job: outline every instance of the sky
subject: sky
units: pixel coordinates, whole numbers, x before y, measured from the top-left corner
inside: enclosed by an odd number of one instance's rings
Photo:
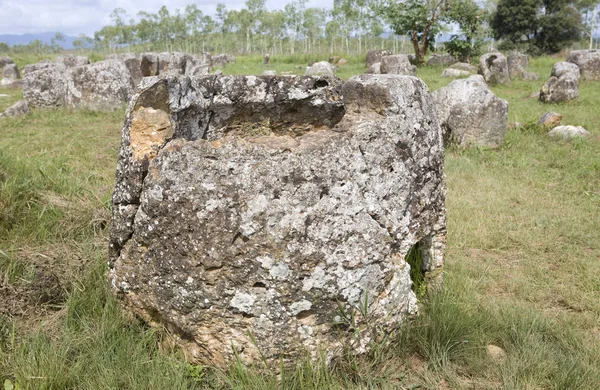
[[[146,0],[142,1],[138,0],[0,0],[0,34],[17,34],[51,32],[61,32],[67,35],[77,36],[81,33],[91,36],[103,26],[110,24],[110,15],[113,10],[118,7],[124,8],[130,16],[135,17],[139,11],[143,11],[155,13],[165,4],[171,13],[178,8],[183,10],[186,5],[194,3],[193,0]],[[218,3],[224,3],[228,9],[240,9],[244,7],[245,0],[198,0],[194,4],[205,14],[214,15]],[[309,0],[307,7],[333,8],[333,0]],[[282,8],[292,0],[266,0],[266,7],[270,10]]]

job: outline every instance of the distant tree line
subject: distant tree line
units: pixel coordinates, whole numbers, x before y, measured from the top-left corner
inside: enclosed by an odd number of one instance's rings
[[[245,7],[240,10],[228,10],[224,4],[218,4],[215,16],[206,15],[194,4],[172,11],[163,5],[156,13],[140,12],[133,18],[122,8],[117,8],[110,14],[111,24],[103,27],[91,37],[82,34],[73,44],[80,50],[91,49],[114,52],[123,49],[138,51],[167,51],[283,54],[332,53],[359,55],[373,49],[390,49],[396,52],[414,52],[418,62],[423,63],[426,54],[436,45],[435,39],[442,33],[452,33],[450,40],[441,47],[465,62],[481,53],[486,42],[491,47],[496,41],[500,49],[517,49],[534,54],[555,53],[577,41],[588,40],[591,48],[599,16],[600,0],[488,0],[484,1],[463,0],[335,0],[333,9],[307,7],[308,0],[294,0],[281,10],[267,10],[264,0],[246,0]],[[57,49],[61,37],[57,34],[56,41],[46,47],[38,41],[26,46],[36,51]]]

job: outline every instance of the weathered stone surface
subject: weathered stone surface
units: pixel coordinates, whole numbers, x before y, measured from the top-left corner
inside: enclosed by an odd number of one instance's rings
[[[411,63],[408,55],[401,55],[394,55],[384,56],[381,61],[380,69],[382,74],[388,74],[411,75],[416,75],[416,66]]]
[[[189,68],[186,68],[186,74],[190,76],[197,76],[208,75],[210,72],[210,65],[205,63],[198,63],[193,65]]]
[[[267,70],[263,71],[262,75],[265,76],[273,76],[277,75],[277,72],[274,70]]]
[[[6,89],[10,89],[17,90],[22,88],[23,83],[23,79],[19,79],[15,80],[10,80],[10,83],[8,83],[2,86]],[[1,80],[0,82],[1,84]]]
[[[268,65],[270,61],[270,55],[271,54],[267,53],[263,56],[263,65]]]
[[[546,112],[540,119],[537,124],[550,128],[552,128],[557,126],[560,125],[563,118],[563,115],[560,114],[555,112],[549,111],[551,112]]]
[[[442,72],[441,77],[453,78],[469,76],[471,75],[471,73],[467,71],[451,68],[447,68]]]
[[[135,86],[139,85],[140,82],[143,77],[142,72],[141,59],[134,54],[126,54],[128,55],[123,55],[121,59],[124,63],[130,74],[134,85]]]
[[[3,69],[7,64],[11,64],[15,62],[12,59],[12,58],[6,56],[4,57],[0,57],[0,69]]]
[[[23,71],[23,77],[25,77],[28,73],[43,69],[50,67],[55,67],[57,64],[51,61],[47,60],[42,60],[37,63],[31,64],[26,65]]]
[[[580,74],[578,66],[569,62],[559,62],[554,64],[552,69],[551,76],[544,84],[541,89],[539,98],[541,102],[552,103],[564,102],[577,99],[579,95],[579,80]]]
[[[567,126],[558,126],[553,128],[548,134],[552,137],[558,137],[567,139],[571,138],[575,138],[588,137],[591,135],[586,129],[581,126],[565,125]]]
[[[4,116],[11,117],[21,116],[25,115],[29,113],[29,107],[26,101],[24,100],[20,100],[5,110],[0,116]]]
[[[529,58],[527,55],[517,52],[511,52],[508,57],[507,61],[508,65],[509,75],[511,79],[515,78],[524,78],[526,70],[529,66]]]
[[[158,54],[159,62],[159,75],[167,72],[174,75],[186,75],[186,65],[193,60],[197,60],[197,59],[188,54],[180,52],[164,52]]]
[[[220,54],[212,56],[212,60],[211,64],[213,68],[224,67],[229,63],[235,63],[235,56],[228,54]]]
[[[480,61],[478,69],[478,73],[484,77],[484,81],[492,85],[499,84],[510,84],[510,79],[508,69],[508,65],[506,57],[502,54],[498,52],[485,54],[480,57]]]
[[[143,77],[158,76],[159,72],[159,59],[157,53],[143,53],[141,56],[141,72]]]
[[[366,60],[366,67],[368,68],[372,65],[379,62],[379,64],[384,56],[388,56],[393,54],[393,52],[388,50],[372,50],[367,53]]]
[[[64,65],[52,63],[38,63],[36,67],[25,68],[23,82],[23,97],[31,107],[37,107],[54,108],[64,106],[66,97],[67,87],[66,67]]]
[[[576,64],[579,68],[582,78],[586,80],[600,80],[600,49],[594,49],[590,50],[576,50],[571,52],[565,61]]]
[[[478,146],[497,147],[502,145],[507,127],[508,107],[507,101],[499,98],[490,90],[481,75],[475,75],[466,79],[456,80],[432,93],[433,99],[444,136],[445,141],[462,146]]]
[[[376,62],[369,66],[367,70],[366,71],[367,74],[381,74],[381,64],[380,62]]]
[[[456,63],[457,60],[451,54],[445,53],[443,54],[432,54],[428,60],[427,65],[431,66],[435,66],[450,65]]]
[[[313,64],[306,69],[305,75],[310,76],[324,76],[333,77],[336,69],[333,65],[326,61],[321,61]]]
[[[133,80],[129,71],[123,61],[115,60],[104,60],[89,65],[70,68],[67,71],[67,92],[65,101],[67,106],[78,108],[86,108],[94,110],[108,110],[121,108],[132,96],[134,87]]]
[[[2,76],[4,80],[5,79],[15,80],[21,78],[20,73],[17,65],[13,63],[14,64],[6,64],[3,68]]]
[[[142,56],[131,53],[121,53],[117,54],[111,54],[106,56],[106,60],[118,60],[123,62],[127,68],[130,74],[134,84],[136,87],[140,82],[143,77],[144,77],[142,73]]]
[[[66,67],[74,67],[86,65],[90,64],[89,58],[84,56],[76,56],[69,54],[65,55],[57,56],[55,60],[56,63],[64,65]]]
[[[470,64],[461,62],[457,62],[448,67],[451,69],[455,69],[464,71],[468,72],[472,74],[477,74],[478,71],[476,67]]]
[[[192,357],[219,365],[231,364],[238,355],[242,362],[260,364],[263,355],[269,365],[278,366],[281,357],[286,365],[308,353],[315,359],[322,350],[328,361],[350,346],[357,354],[366,351],[374,339],[373,328],[385,333],[398,328],[405,317],[417,309],[405,255],[419,241],[424,255],[423,270],[430,272],[442,266],[445,236],[443,149],[441,132],[426,86],[418,78],[389,75],[356,75],[340,89],[339,79],[301,77],[212,76],[144,79],[142,88],[130,102],[125,121],[113,200],[113,218],[111,224],[109,278],[127,305],[151,324],[160,323],[182,338],[178,341]],[[355,314],[355,324],[342,319],[338,305]],[[367,305],[369,327],[356,308],[361,302]]]

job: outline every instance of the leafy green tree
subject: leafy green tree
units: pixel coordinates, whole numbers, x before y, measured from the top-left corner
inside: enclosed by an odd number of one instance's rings
[[[416,58],[417,64],[423,64],[425,56],[431,45],[435,41],[435,37],[440,30],[442,22],[447,12],[451,9],[453,0],[406,0],[399,2],[389,0],[387,4],[383,6],[382,11],[384,16],[391,26],[395,34],[400,35],[408,35],[412,43]]]
[[[485,11],[473,0],[461,0],[454,4],[447,14],[447,19],[458,24],[461,34],[453,35],[450,41],[445,43],[446,50],[455,57],[464,62],[471,62],[471,58],[480,54],[483,43],[483,27],[486,17]]]
[[[541,0],[500,0],[497,5],[496,10],[491,19],[491,26],[494,32],[495,39],[503,39],[507,41],[512,45],[509,48],[518,48],[523,47],[527,48],[531,45],[534,38],[539,27],[538,12],[541,6]]]
[[[56,32],[53,38],[51,38],[51,46],[55,52],[59,52],[62,48],[61,43],[65,41],[65,35],[59,32]]]
[[[9,45],[4,42],[0,42],[0,53],[4,53],[9,51],[10,49]]]
[[[82,51],[87,48],[89,48],[92,46],[93,40],[92,38],[84,34],[79,34],[78,38],[73,41],[73,46],[78,49]]]
[[[514,48],[525,49],[534,54],[539,52],[552,53],[557,52],[579,38],[581,34],[581,19],[579,13],[574,7],[572,0],[500,0],[490,22],[496,39],[505,39],[503,47],[507,49]]]
[[[535,44],[538,49],[544,53],[556,53],[576,41],[580,39],[582,31],[581,17],[577,9],[570,2],[558,0],[545,0],[543,3],[544,14],[539,16],[539,30],[536,35]]]

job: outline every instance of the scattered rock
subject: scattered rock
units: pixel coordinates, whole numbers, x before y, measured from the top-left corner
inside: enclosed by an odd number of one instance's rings
[[[485,82],[492,85],[501,84],[510,84],[510,79],[508,69],[508,65],[506,57],[502,54],[498,52],[483,54],[480,58],[478,73],[484,77]]]
[[[263,58],[263,65],[268,65],[270,61],[270,57],[269,53],[266,53]]]
[[[347,65],[348,62],[347,59],[343,58],[340,58],[335,65],[339,67]]]
[[[81,66],[90,64],[90,61],[88,57],[82,56],[76,56],[69,54],[65,55],[57,56],[55,60],[56,63],[61,64],[68,68],[71,67]]]
[[[235,63],[236,59],[235,60],[235,56],[228,54],[221,54],[213,56],[212,57],[212,66],[213,68],[218,67],[224,67],[229,63]]]
[[[2,113],[2,116],[7,116],[12,117],[21,116],[25,115],[29,113],[29,107],[26,101],[25,100],[21,100],[19,101],[8,108]]]
[[[56,66],[57,64],[51,61],[47,60],[42,60],[37,63],[33,64],[26,65],[23,71],[23,75],[24,79],[25,77],[28,73],[33,72],[38,70]]]
[[[524,78],[526,70],[529,66],[529,58],[527,55],[517,52],[513,52],[509,54],[507,61],[508,65],[509,75],[511,79],[515,78]]]
[[[543,85],[540,92],[540,101],[548,103],[552,103],[565,102],[577,99],[579,94],[579,90],[578,87],[580,74],[578,66],[569,62],[559,62],[554,64],[552,69],[551,76]]]
[[[3,79],[3,84],[4,86],[4,81],[5,79],[9,81],[5,84],[9,84],[13,82],[12,81],[19,79],[21,77],[20,74],[18,67],[16,64],[12,63],[13,64],[8,64],[3,67],[2,77]]]
[[[508,358],[507,354],[504,349],[495,345],[491,344],[486,346],[486,352],[489,359],[496,363],[500,364],[504,363],[507,359]]]
[[[277,72],[274,70],[267,70],[263,71],[262,75],[267,76],[273,76],[277,75]]]
[[[388,56],[393,54],[393,52],[388,50],[372,50],[367,53],[366,60],[366,67],[368,68],[374,64],[379,62],[379,64],[384,56]]]
[[[566,60],[568,62],[576,64],[579,68],[582,78],[586,80],[600,80],[600,49],[593,49],[591,50],[575,50],[570,53]]]
[[[356,354],[368,351],[376,340],[374,329],[385,334],[397,329],[409,314],[416,310],[416,297],[411,290],[410,269],[404,259],[408,251],[420,241],[424,257],[423,271],[432,272],[443,265],[445,233],[445,192],[442,136],[426,85],[418,78],[389,75],[363,75],[353,77],[340,90],[342,80],[318,77],[207,76],[198,78],[174,77],[151,80],[132,98],[126,115],[113,199],[113,218],[111,223],[109,279],[127,307],[153,325],[167,326],[190,357],[219,366],[228,366],[238,358],[245,364],[261,364],[263,355],[268,365],[290,364],[306,355],[331,361],[349,348]],[[363,301],[367,303],[368,323],[355,308]],[[350,322],[340,314],[340,305],[354,317]]]
[[[64,106],[76,108],[103,109],[112,109],[119,108],[131,97],[133,89],[133,80],[127,68],[123,62],[118,60],[106,60],[87,65],[68,68],[64,65],[55,63],[49,65],[44,63],[34,71],[29,70],[25,73],[23,81],[23,97],[31,107],[54,108]]]
[[[366,72],[368,74],[381,74],[381,63],[379,62],[377,62],[369,66]]]
[[[463,70],[456,69],[452,68],[447,68],[442,72],[441,77],[452,78],[462,77],[466,76],[470,76],[471,74],[470,72]]]
[[[391,55],[383,57],[381,61],[380,70],[382,74],[388,74],[411,75],[416,75],[416,66],[411,64],[410,60],[408,55]]]
[[[524,80],[535,81],[539,80],[539,76],[536,73],[532,72],[524,71],[522,76]]]
[[[586,129],[580,126],[565,125],[567,126],[559,126],[555,127],[548,133],[550,137],[559,137],[567,139],[574,138],[588,137],[591,135]]]
[[[13,64],[14,62],[12,59],[12,58],[6,56],[4,57],[0,57],[0,69],[1,69],[5,68],[3,67],[9,64]]]
[[[87,65],[67,69],[67,90],[65,102],[67,106],[75,108],[85,108],[93,110],[109,110],[121,108],[125,102],[129,100],[133,94],[134,84],[130,73],[124,62],[117,60],[104,60]]]
[[[551,112],[547,112],[539,119],[538,124],[543,126],[545,127],[552,128],[557,126],[560,125],[563,118],[563,115],[560,114],[555,112],[549,111]]]
[[[23,96],[30,107],[55,108],[64,106],[67,92],[67,83],[66,68],[64,65],[53,63],[39,63],[35,66],[28,69],[29,65],[25,68],[23,80]]]
[[[197,76],[208,75],[210,72],[210,65],[205,63],[201,63],[193,65],[190,68],[186,69],[186,74],[190,76],[197,77]]]
[[[477,74],[477,67],[474,66],[470,64],[461,62],[457,62],[448,67],[451,69],[455,69],[464,71],[468,72],[472,74]]]
[[[141,57],[141,72],[143,77],[159,76],[159,59],[158,54],[154,53],[144,53]]]
[[[481,75],[473,75],[466,79],[452,81],[450,84],[432,93],[434,103],[446,142],[462,146],[478,146],[497,147],[502,145],[507,127],[508,107],[507,101],[499,98],[490,90]]]
[[[451,55],[447,53],[443,53],[445,54],[432,54],[428,60],[427,65],[431,66],[435,66],[450,65],[456,63],[456,58]]]
[[[326,61],[315,62],[312,66],[309,66],[306,70],[305,75],[312,76],[326,76],[333,77],[335,70],[335,66]]]

